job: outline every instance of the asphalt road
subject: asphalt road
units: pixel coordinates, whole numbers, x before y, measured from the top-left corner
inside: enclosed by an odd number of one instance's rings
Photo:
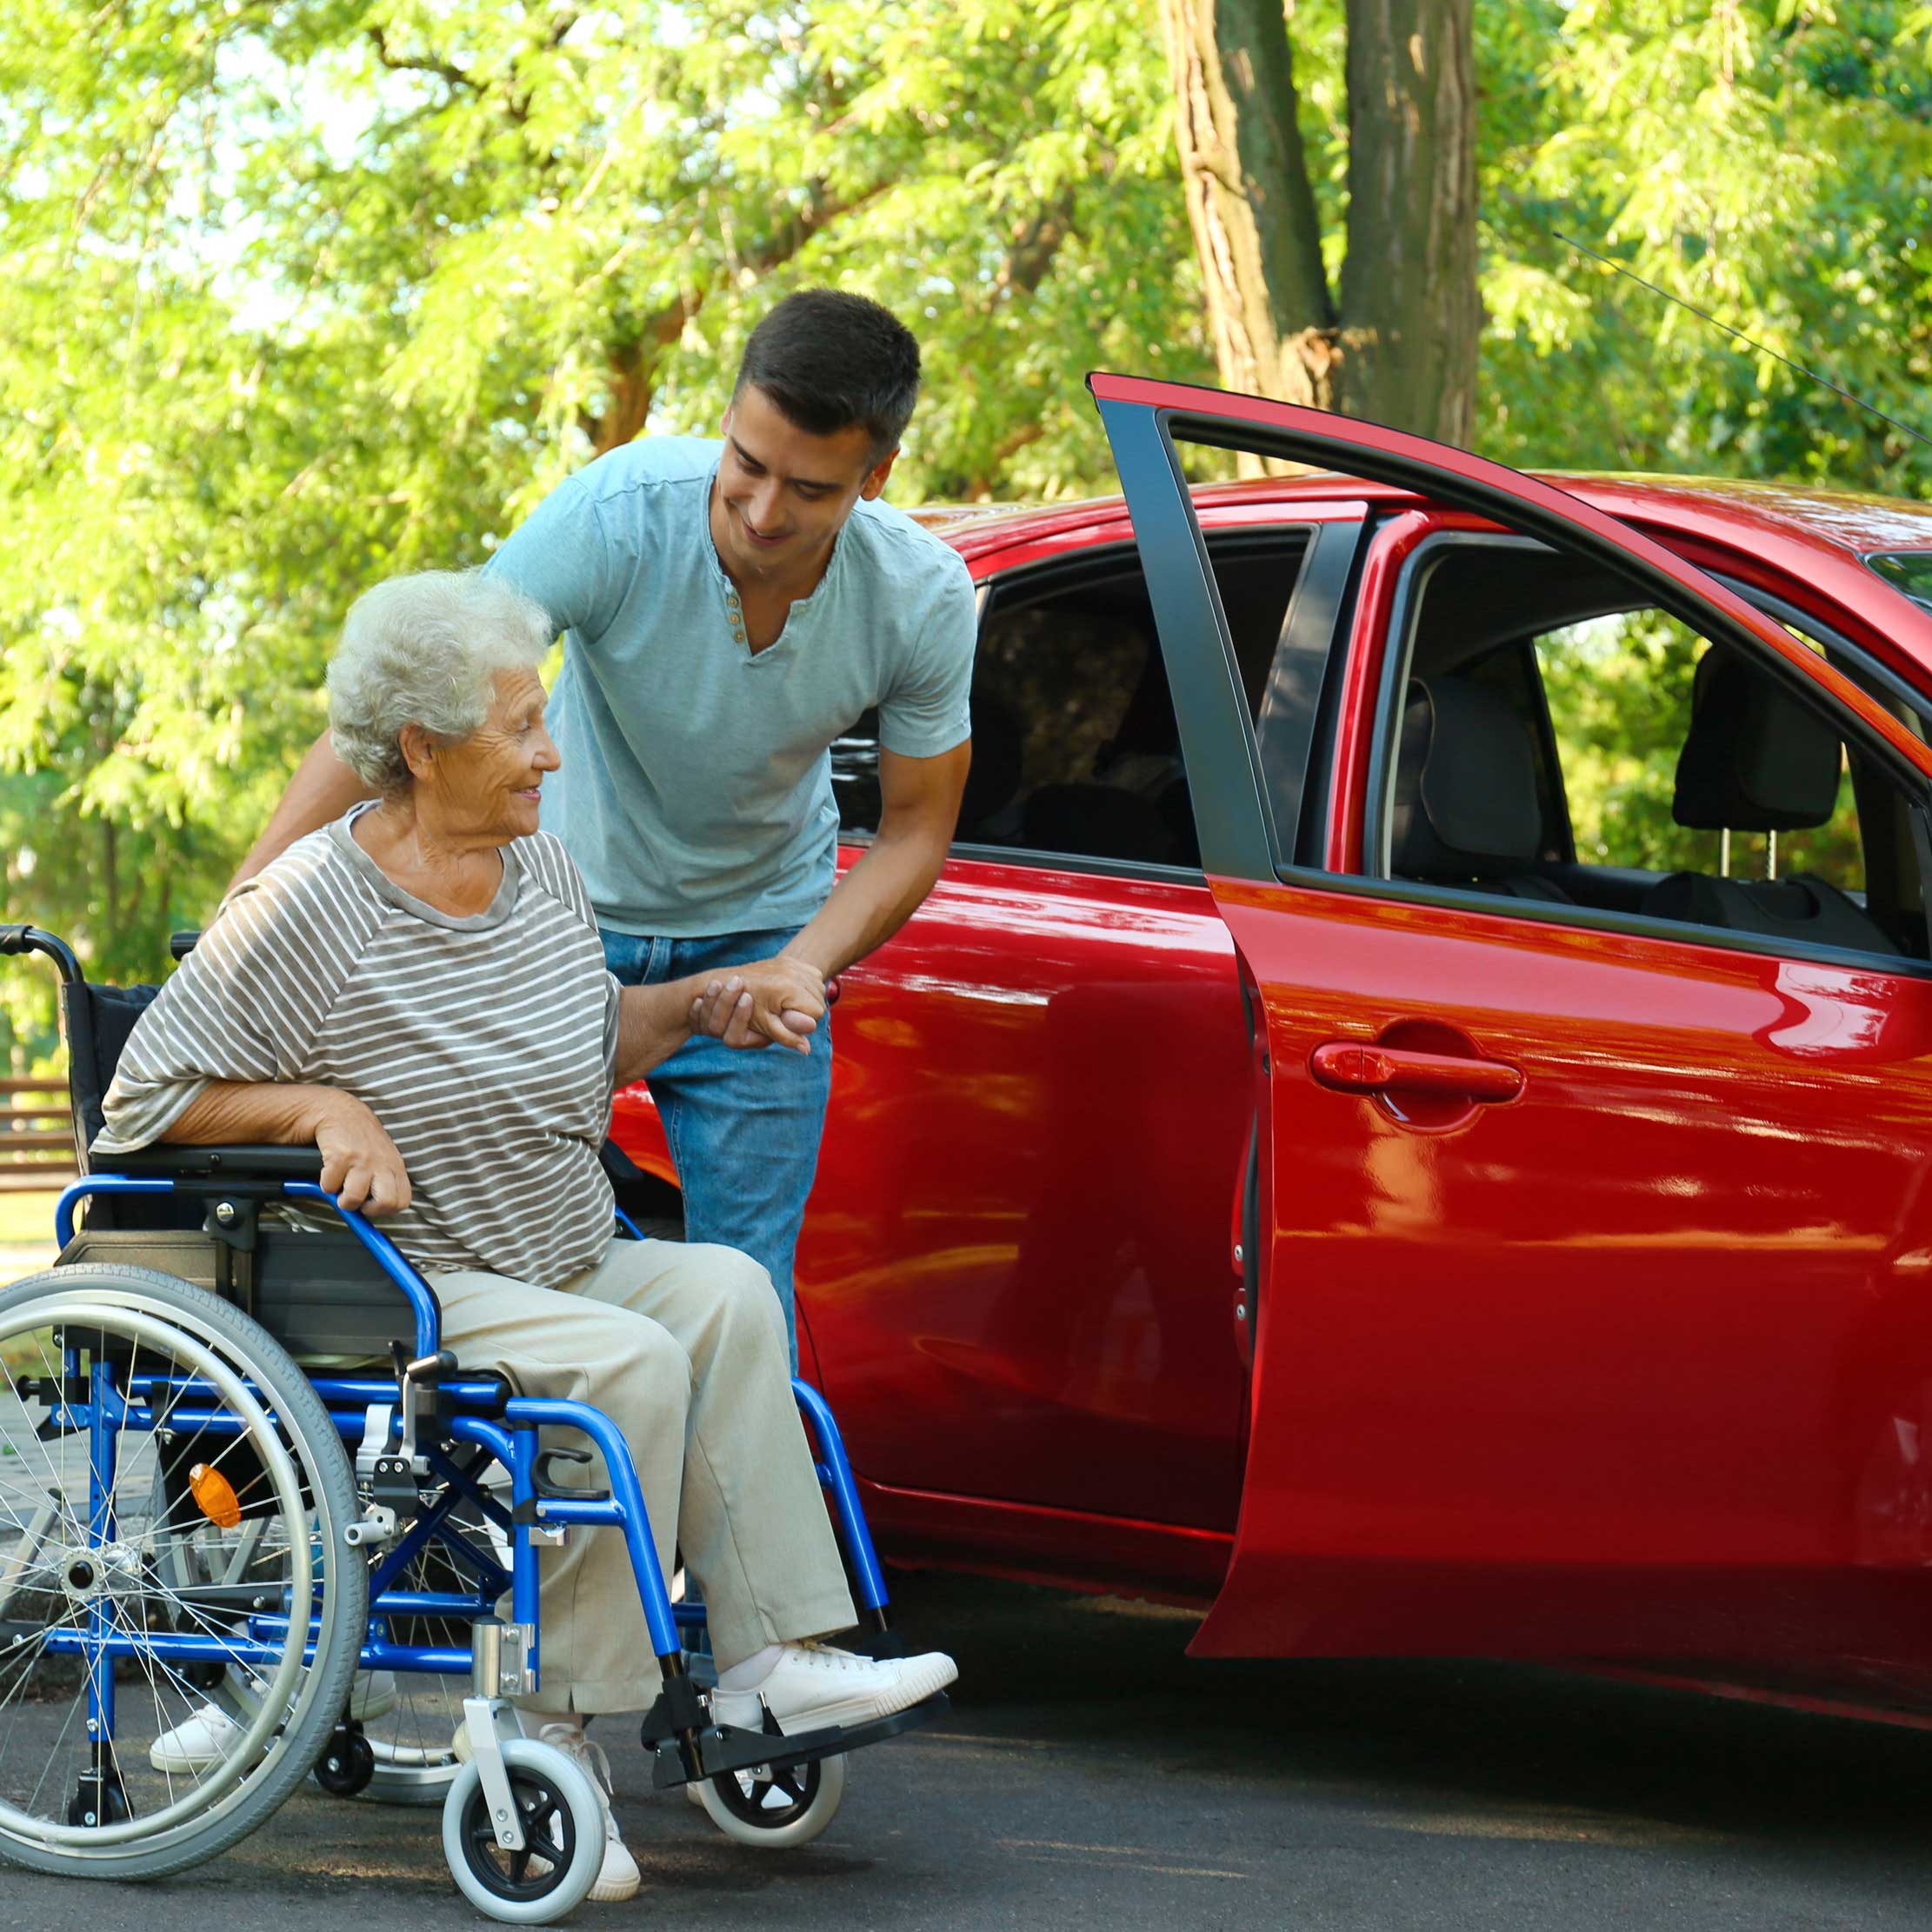
[[[620,1815],[646,1883],[630,1904],[580,1907],[570,1923],[589,1928],[671,1913],[679,1928],[988,1929],[1012,1926],[1480,1929],[1484,1928],[1932,1928],[1932,1737],[1520,1667],[1450,1663],[1189,1664],[1181,1654],[1192,1624],[1179,1614],[966,1580],[906,1578],[899,1595],[912,1634],[951,1644],[963,1666],[955,1715],[941,1728],[895,1740],[856,1760],[843,1811],[820,1842],[790,1853],[736,1847],[679,1797],[650,1797],[642,1754],[610,1720],[596,1728],[616,1765]],[[415,1929],[480,1923],[444,1875],[432,1814],[330,1800],[312,1787],[222,1861],[157,1887],[79,1885],[0,1869],[0,1927],[57,1932],[148,1932],[156,1923],[340,1932],[357,1918]]]

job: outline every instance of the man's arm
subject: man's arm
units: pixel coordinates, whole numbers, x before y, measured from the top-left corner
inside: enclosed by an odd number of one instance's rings
[[[937,756],[916,759],[881,749],[879,766],[882,806],[879,827],[869,849],[837,883],[823,909],[778,956],[817,973],[818,985],[889,940],[923,902],[939,876],[953,836],[970,763],[970,740]]]
[[[265,829],[230,883],[230,889],[259,872],[297,839],[343,815],[352,805],[374,795],[334,754],[330,735],[326,729],[304,756]]]

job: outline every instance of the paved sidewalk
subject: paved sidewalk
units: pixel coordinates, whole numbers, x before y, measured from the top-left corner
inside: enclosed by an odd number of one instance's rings
[[[844,1808],[822,1841],[790,1853],[731,1845],[682,1799],[652,1797],[634,1732],[612,1719],[595,1727],[617,1772],[619,1816],[644,1873],[644,1892],[628,1907],[582,1907],[569,1922],[594,1930],[672,1915],[678,1928],[979,1932],[1018,1926],[1371,1932],[1584,1932],[1662,1925],[1741,1932],[1833,1928],[1921,1932],[1932,1920],[1932,1851],[1922,1825],[1932,1737],[1522,1668],[1448,1662],[1193,1664],[1181,1656],[1191,1622],[1172,1612],[1084,1602],[994,1582],[910,1577],[899,1592],[914,1633],[955,1647],[963,1669],[955,1715],[940,1728],[892,1741],[855,1761]],[[43,1932],[143,1932],[175,1917],[279,1932],[336,1932],[357,1915],[436,1929],[479,1924],[443,1874],[435,1815],[327,1799],[311,1787],[230,1855],[159,1888],[81,1885],[0,1870],[0,1921]]]

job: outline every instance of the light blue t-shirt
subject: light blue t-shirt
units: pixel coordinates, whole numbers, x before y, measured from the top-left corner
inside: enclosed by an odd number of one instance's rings
[[[608,453],[553,491],[487,565],[539,602],[565,636],[564,659],[547,719],[563,761],[544,784],[542,825],[560,837],[583,875],[601,923],[629,934],[693,937],[804,924],[820,909],[834,880],[838,816],[831,786],[829,745],[876,705],[883,748],[919,758],[949,751],[969,736],[969,694],[977,625],[974,590],[961,556],[896,509],[862,499],[841,530],[824,576],[810,596],[794,604],[780,638],[754,655],[745,639],[737,596],[717,557],[708,523],[710,484],[724,445],[715,440],[651,436]]]

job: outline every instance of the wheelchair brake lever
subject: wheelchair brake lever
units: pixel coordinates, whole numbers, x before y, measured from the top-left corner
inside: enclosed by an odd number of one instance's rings
[[[392,1340],[390,1346],[401,1397],[401,1438],[398,1451],[416,1474],[427,1474],[427,1464],[419,1455],[416,1440],[422,1392],[426,1389],[433,1390],[443,1377],[454,1372],[458,1365],[456,1356],[447,1349],[411,1361],[407,1359],[402,1342]]]

